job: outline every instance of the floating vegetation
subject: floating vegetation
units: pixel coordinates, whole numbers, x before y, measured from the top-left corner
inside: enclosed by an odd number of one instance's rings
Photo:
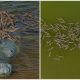
[[[41,35],[42,40],[46,40],[46,44],[48,45],[49,55],[50,57],[52,52],[52,51],[54,48],[54,44],[57,44],[55,45],[62,49],[66,50],[70,50],[71,51],[75,49],[76,48],[80,49],[80,24],[77,22],[73,23],[75,22],[68,23],[70,22],[66,22],[63,18],[57,18],[58,23],[57,21],[56,23],[52,25],[47,25],[42,19],[42,26],[41,24],[42,28],[42,37]]]
[[[15,36],[9,34],[16,31],[18,29],[16,28],[15,27],[15,21],[17,20],[15,20],[13,15],[10,14],[6,11],[1,11],[0,14],[0,39],[5,39],[6,38],[14,41],[16,39]]]
[[[24,18],[22,22],[24,22],[22,23],[28,26],[33,28],[33,29],[37,27],[38,29],[39,27],[38,28],[39,23],[39,19],[38,16],[33,15],[32,12],[33,11],[30,11],[26,12],[23,16]]]

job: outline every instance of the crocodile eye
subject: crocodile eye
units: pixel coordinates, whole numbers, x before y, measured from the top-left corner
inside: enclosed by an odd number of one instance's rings
[[[10,51],[13,53],[13,50]]]

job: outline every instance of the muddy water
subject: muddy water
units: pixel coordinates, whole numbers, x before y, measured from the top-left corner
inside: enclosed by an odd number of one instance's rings
[[[34,40],[24,40],[23,38],[21,44],[20,49],[20,53],[18,53],[18,55],[14,58],[12,60],[13,69],[13,73],[12,74],[9,78],[38,78],[38,68],[39,70],[38,66],[39,68],[38,63],[38,58],[39,60],[38,55],[38,41]],[[26,43],[27,41],[26,47],[23,47],[23,44]]]
[[[38,14],[39,16],[38,10],[39,12],[38,6],[38,2],[31,2],[27,1],[23,2],[25,1],[21,2],[22,1],[18,2],[20,1],[15,2],[14,0],[14,2],[10,1],[12,2],[6,1],[8,2],[3,1],[5,2],[0,2],[0,10],[4,10],[9,12],[15,15],[15,19],[16,18],[18,22],[16,23],[16,27],[20,28],[19,31],[15,32],[15,35],[20,37],[20,38],[17,42],[16,40],[16,44],[18,47],[18,52],[16,56],[12,58],[11,59],[11,63],[13,67],[12,74],[8,77],[5,78],[12,79],[17,79],[32,78],[39,78],[39,42],[38,38],[39,30],[38,30],[39,28],[38,23],[37,25],[33,25],[37,23],[32,22],[29,22],[33,20],[31,20],[27,21],[27,23],[26,22],[27,18],[26,20],[25,17],[23,17],[23,14],[27,13],[29,10],[32,11],[33,16],[37,16],[37,20],[38,18]],[[24,22],[27,24],[28,24],[28,25],[24,25],[26,24],[22,23],[23,18],[24,20]],[[25,30],[21,30],[25,27],[26,27]]]

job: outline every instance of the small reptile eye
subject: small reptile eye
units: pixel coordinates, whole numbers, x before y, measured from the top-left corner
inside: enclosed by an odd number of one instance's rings
[[[10,51],[13,53],[13,50]]]

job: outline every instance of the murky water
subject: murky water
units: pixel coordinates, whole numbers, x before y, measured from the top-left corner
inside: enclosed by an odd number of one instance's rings
[[[53,79],[75,79],[73,78],[78,79],[80,79],[80,49],[77,49],[77,48],[71,51],[67,50],[64,50],[60,48],[55,45],[52,46],[53,48],[52,53],[50,58],[49,56],[49,52],[48,50],[49,48],[47,44],[46,45],[47,39],[44,40],[42,40],[42,44],[41,49],[42,47],[41,60],[42,58],[41,65],[41,72],[42,78],[48,79],[52,78],[51,79],[55,78]],[[48,25],[51,24],[55,25],[53,24],[57,23],[57,22],[56,18],[62,18],[66,20],[66,22],[74,22],[72,23],[79,22],[80,24],[80,0],[79,2],[75,1],[51,1],[53,2],[46,1],[46,2],[44,1],[42,2],[41,3],[41,9],[42,19],[44,19],[44,20]],[[52,37],[49,38],[50,41],[53,40],[54,36],[53,38],[54,35],[52,34]],[[51,27],[49,25],[48,28],[47,29]],[[52,30],[48,31],[52,33],[54,32],[52,32],[50,31]],[[56,45],[56,42],[55,43]]]
[[[32,11],[33,18],[34,16],[36,21],[37,20],[38,22],[39,9],[38,4],[39,6],[39,3],[34,1],[34,2],[25,1],[21,2],[20,0],[20,2],[18,1],[14,2],[16,1],[12,2],[4,1],[5,2],[0,2],[0,10],[3,11],[8,11],[8,12],[13,14],[13,16],[14,14],[17,21],[16,24],[17,29],[18,28],[20,28],[17,32],[13,33],[17,36],[21,38],[20,39],[16,41],[16,45],[18,46],[18,54],[15,56],[17,57],[11,58],[11,64],[13,65],[13,69],[12,74],[8,77],[6,78],[15,79],[13,78],[17,79],[32,78],[38,78],[39,76],[39,39],[38,41],[39,34],[39,30],[38,30],[39,28],[38,23],[34,21],[31,19],[29,19],[23,16],[23,15],[29,11]]]

